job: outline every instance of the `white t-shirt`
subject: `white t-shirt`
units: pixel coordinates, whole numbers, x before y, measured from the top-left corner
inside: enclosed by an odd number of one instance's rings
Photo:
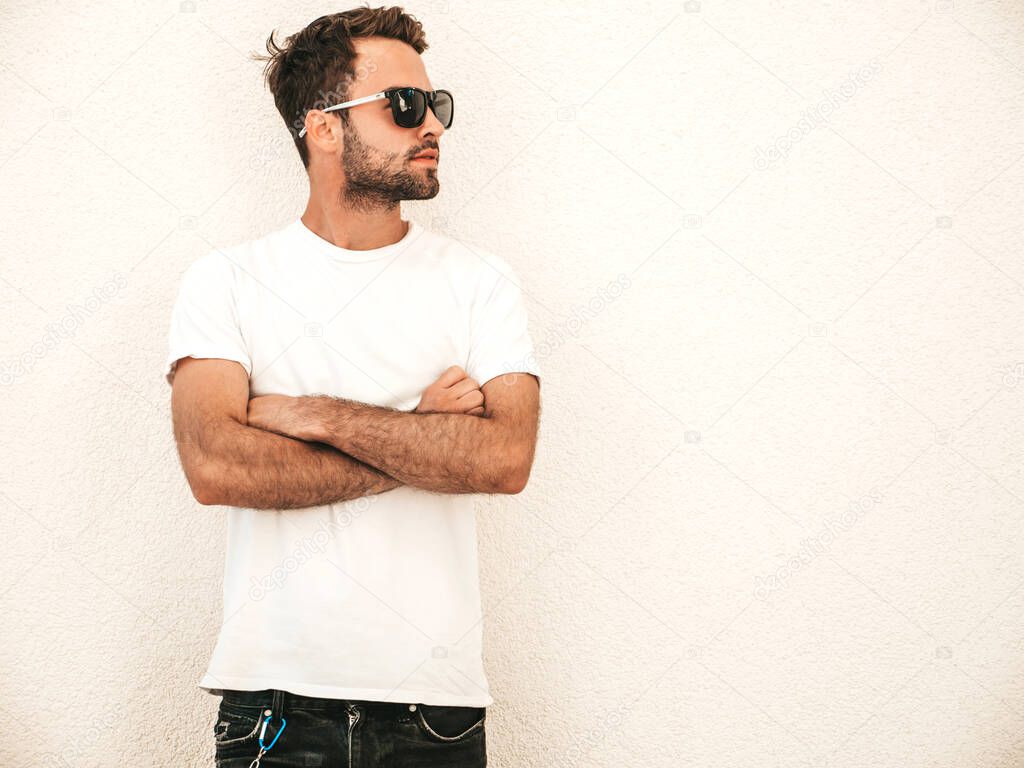
[[[198,685],[207,691],[281,689],[308,696],[484,707],[493,702],[482,665],[482,629],[473,495],[435,493],[403,485],[383,493],[339,503],[286,511],[229,507],[222,626],[208,669]],[[480,385],[505,372],[540,373],[527,329],[527,317],[515,274],[503,259],[412,223],[401,241],[377,249],[357,251],[340,248],[316,235],[300,219],[255,241],[207,252],[185,270],[171,318],[165,379],[172,383],[176,361],[186,356],[235,360],[250,374],[250,396],[325,394],[408,411],[415,409],[423,392],[450,365],[461,365]]]

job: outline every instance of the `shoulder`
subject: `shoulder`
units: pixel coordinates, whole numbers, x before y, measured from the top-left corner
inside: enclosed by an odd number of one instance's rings
[[[246,275],[252,274],[266,254],[271,251],[282,235],[282,231],[278,230],[257,238],[224,245],[215,245],[206,241],[207,248],[189,264],[184,273],[184,279],[199,282],[207,282],[215,286],[224,283],[236,283]]]
[[[186,268],[181,279],[181,291],[191,293],[209,295],[232,288],[235,280],[235,267],[229,254],[230,248],[210,248],[194,259]]]
[[[516,285],[519,282],[516,271],[508,260],[500,256],[489,246],[466,239],[428,230],[424,236],[430,238],[430,244],[438,259],[439,265],[459,276],[468,284],[477,289],[484,288],[492,288],[504,278]]]

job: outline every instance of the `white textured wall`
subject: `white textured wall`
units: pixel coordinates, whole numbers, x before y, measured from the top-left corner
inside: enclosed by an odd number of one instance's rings
[[[531,483],[521,496],[480,499],[481,565],[486,618],[486,664],[496,701],[487,723],[493,766],[1012,766],[1024,763],[1024,471],[1024,275],[1021,206],[1024,189],[1024,11],[1018,2],[455,2],[411,3],[429,32],[428,72],[460,100],[435,201],[406,205],[406,216],[501,253],[522,275],[544,377],[542,433]],[[10,766],[211,765],[214,699],[195,687],[219,630],[224,511],[195,504],[176,461],[163,369],[167,322],[182,270],[209,247],[256,237],[296,217],[305,203],[305,175],[249,53],[274,26],[288,33],[343,4],[199,1],[193,13],[173,2],[41,4],[8,0],[0,10],[2,334],[0,509],[6,547],[0,573],[0,763]],[[20,355],[33,366],[14,376],[9,366]]]

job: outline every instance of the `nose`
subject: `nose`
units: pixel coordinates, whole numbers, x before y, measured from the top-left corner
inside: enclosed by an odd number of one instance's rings
[[[439,137],[445,132],[445,128],[436,115],[431,107],[428,107],[426,116],[420,128],[419,137],[422,138],[428,135]]]

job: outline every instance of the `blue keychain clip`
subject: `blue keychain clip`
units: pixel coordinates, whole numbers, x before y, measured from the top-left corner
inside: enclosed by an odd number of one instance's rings
[[[282,723],[280,727],[269,745],[264,745],[264,738],[268,725],[272,718],[272,713],[269,709],[264,712],[265,718],[260,732],[259,739],[260,750],[256,758],[250,764],[250,768],[259,768],[260,761],[262,757],[268,750],[272,748],[286,727],[286,718],[281,717]]]
[[[266,751],[272,748],[282,733],[286,726],[286,719],[282,717],[282,724],[270,744],[265,746],[263,742],[267,726],[272,718],[272,714],[267,714],[265,718],[260,734],[259,742],[260,744],[261,750]]]

